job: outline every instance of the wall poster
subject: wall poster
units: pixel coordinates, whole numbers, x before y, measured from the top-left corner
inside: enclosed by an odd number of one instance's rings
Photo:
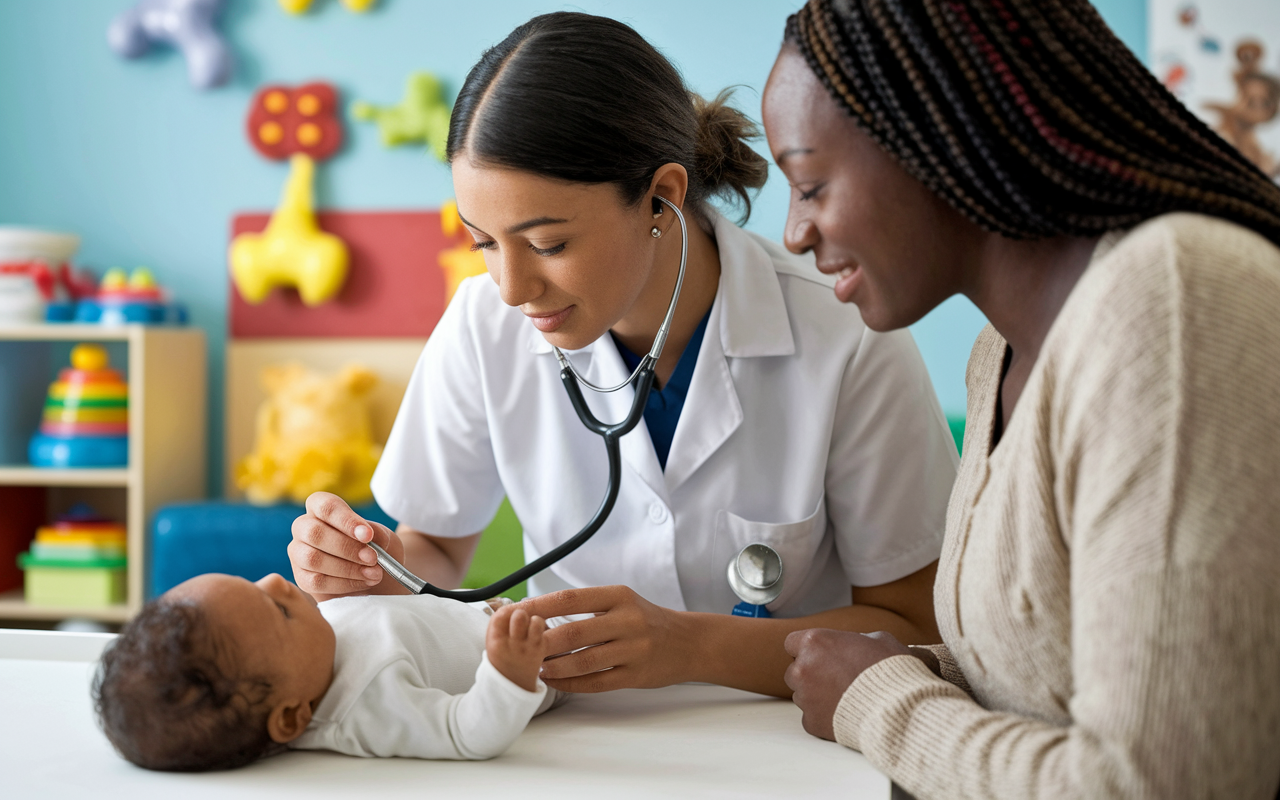
[[[1280,179],[1280,36],[1280,0],[1148,0],[1150,66],[1160,80],[1194,112],[1267,174]]]

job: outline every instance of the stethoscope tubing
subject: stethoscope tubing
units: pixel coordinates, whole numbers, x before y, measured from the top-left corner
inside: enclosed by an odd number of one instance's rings
[[[380,566],[396,580],[412,592],[467,602],[483,601],[499,595],[558,562],[589,541],[608,519],[620,494],[622,469],[620,450],[620,438],[634,429],[642,418],[654,380],[654,369],[663,349],[680,295],[687,264],[688,238],[685,218],[679,208],[663,197],[656,198],[673,210],[681,226],[682,239],[680,269],[667,313],[650,350],[626,382],[608,389],[597,387],[580,376],[558,347],[554,349],[561,366],[560,377],[574,409],[583,425],[604,439],[608,462],[608,485],[604,498],[588,523],[574,536],[506,577],[482,588],[451,590],[439,588],[415,575],[380,547],[371,543]],[[600,421],[587,405],[580,383],[598,392],[615,392],[633,382],[636,387],[632,405],[625,419],[611,424]]]

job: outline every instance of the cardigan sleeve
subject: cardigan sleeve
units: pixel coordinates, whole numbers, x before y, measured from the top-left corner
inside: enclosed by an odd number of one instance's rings
[[[918,658],[893,657],[868,668],[846,691],[834,717],[837,741],[863,752],[907,790],[922,798],[1195,798],[1204,797],[1275,798],[1280,778],[1280,593],[1280,402],[1280,254],[1262,239],[1217,221],[1203,225],[1196,243],[1181,241],[1164,225],[1135,233],[1123,246],[1124,269],[1109,270],[1115,280],[1092,283],[1093,298],[1045,363],[1052,464],[1023,466],[1053,470],[1055,494],[1044,506],[1059,518],[1069,551],[1072,692],[1067,725],[984,708],[958,687],[933,675]]]
[[[940,677],[944,680],[959,688],[966,694],[972,696],[973,692],[961,668],[946,643],[929,645],[911,645],[912,649],[926,650],[932,653],[939,663]]]

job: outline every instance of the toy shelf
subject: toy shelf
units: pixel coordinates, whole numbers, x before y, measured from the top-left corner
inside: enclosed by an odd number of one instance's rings
[[[27,604],[20,589],[0,594],[0,620],[53,621],[70,618],[93,620],[112,623],[124,623],[136,611],[126,604],[103,607],[43,606]]]
[[[143,325],[106,326],[93,324],[59,323],[61,324],[30,324],[7,326],[0,326],[0,341],[48,341],[95,342],[128,341],[148,329]],[[172,329],[185,331],[188,329]]]
[[[0,485],[19,486],[76,487],[127,487],[129,483],[129,470],[125,468],[54,469],[22,466],[0,466]]]
[[[89,324],[53,324],[0,327],[0,397],[0,487],[33,487],[45,496],[45,506],[35,515],[47,520],[78,502],[88,502],[104,514],[125,521],[128,557],[125,603],[113,606],[92,608],[27,604],[20,589],[0,593],[0,620],[51,621],[69,618],[85,618],[115,623],[124,622],[143,606],[147,524],[158,507],[178,501],[204,498],[206,487],[206,348],[204,332],[196,328],[131,325],[112,327]],[[64,363],[67,347],[78,342],[103,342],[112,350],[113,366],[126,372],[129,390],[129,466],[120,468],[48,469],[26,465],[24,442],[36,428],[48,384]]]

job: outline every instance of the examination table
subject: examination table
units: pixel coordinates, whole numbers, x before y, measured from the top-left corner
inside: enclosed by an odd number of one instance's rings
[[[233,772],[202,774],[152,773],[132,766],[116,755],[93,721],[88,688],[95,660],[111,635],[0,630],[0,796],[8,799],[77,797],[182,800],[202,798],[301,798],[428,797],[527,799],[537,798],[768,797],[878,798],[890,798],[890,782],[855,751],[804,734],[799,710],[788,702],[715,686],[691,685],[575,696],[566,705],[536,719],[505,755],[485,763],[356,758],[323,752],[290,752]]]

